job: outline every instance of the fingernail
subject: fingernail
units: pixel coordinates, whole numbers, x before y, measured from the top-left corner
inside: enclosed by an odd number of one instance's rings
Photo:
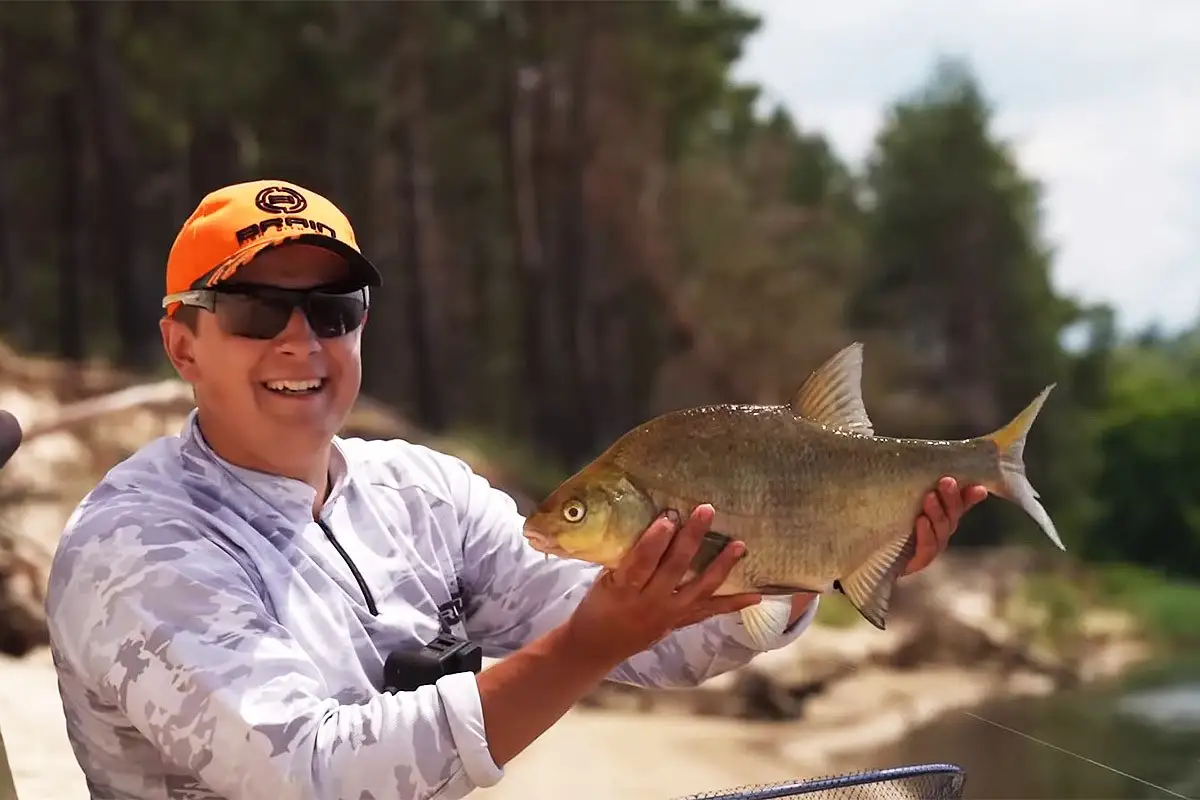
[[[664,512],[663,516],[675,525],[679,525],[680,519],[678,512],[673,509],[669,509]]]

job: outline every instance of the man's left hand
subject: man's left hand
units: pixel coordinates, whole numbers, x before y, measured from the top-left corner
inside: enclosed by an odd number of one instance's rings
[[[915,527],[916,537],[916,551],[903,574],[910,575],[925,569],[939,555],[944,552],[966,511],[984,500],[988,494],[987,489],[979,485],[971,485],[960,490],[956,481],[949,477],[942,477],[939,482],[936,491],[929,492],[924,498],[922,514],[918,516]]]
[[[971,485],[960,490],[955,479],[943,476],[935,489],[925,496],[922,506],[922,512],[915,522],[916,550],[903,575],[911,575],[924,569],[948,547],[950,537],[956,530],[964,514],[987,497],[987,489],[980,485]],[[795,622],[808,608],[816,595],[809,593],[793,595],[791,623]]]

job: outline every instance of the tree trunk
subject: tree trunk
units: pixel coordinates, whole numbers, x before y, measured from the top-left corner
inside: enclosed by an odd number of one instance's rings
[[[87,356],[84,331],[83,286],[85,271],[85,233],[82,196],[84,183],[82,165],[83,144],[79,117],[72,93],[64,93],[56,100],[56,115],[60,165],[59,181],[60,185],[58,219],[61,226],[58,279],[58,350],[63,359],[80,363]]]
[[[551,441],[554,400],[549,391],[549,375],[543,331],[543,297],[546,268],[546,258],[539,224],[535,182],[533,98],[542,79],[541,70],[526,64],[528,28],[524,5],[514,2],[503,7],[501,21],[504,28],[506,85],[502,133],[507,155],[504,165],[512,218],[514,260],[517,266],[521,316],[520,357],[529,405],[529,427],[538,443]]]
[[[451,288],[445,277],[437,240],[437,225],[432,193],[432,170],[428,151],[424,77],[425,64],[420,39],[424,25],[414,25],[407,29],[402,61],[401,118],[397,133],[397,146],[400,157],[405,239],[402,250],[408,268],[407,317],[414,365],[414,379],[418,413],[422,423],[435,432],[444,429],[450,417],[446,402],[443,363],[444,342],[439,329],[445,318],[442,302]],[[414,7],[409,11],[413,18],[421,19],[421,10]]]
[[[104,233],[99,260],[111,284],[114,299],[116,328],[121,361],[133,368],[148,368],[157,364],[160,354],[155,328],[161,310],[155,299],[160,293],[154,287],[160,284],[138,267],[142,264],[142,253],[137,236],[139,210],[135,192],[136,174],[132,149],[134,140],[128,114],[121,67],[107,31],[107,25],[119,8],[115,3],[103,4],[73,0],[76,40],[80,53],[87,112],[93,127],[100,170],[100,197],[96,205]]]
[[[21,268],[16,240],[16,226],[11,202],[15,177],[16,156],[14,139],[16,89],[19,79],[16,72],[17,63],[12,51],[12,33],[6,26],[0,26],[0,305],[5,311],[5,329],[18,345],[25,345],[32,335],[21,322],[26,316],[29,299],[29,288],[26,270]]]

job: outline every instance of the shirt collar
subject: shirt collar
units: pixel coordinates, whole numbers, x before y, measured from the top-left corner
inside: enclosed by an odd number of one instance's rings
[[[311,486],[300,480],[254,470],[232,464],[217,454],[206,441],[198,423],[198,411],[194,408],[189,414],[182,433],[183,444],[182,449],[185,458],[194,458],[214,464],[223,471],[226,483],[236,490],[239,486],[255,495],[293,522],[311,522],[316,492]],[[337,437],[333,438],[330,468],[330,490],[325,509],[345,489],[350,479],[349,463]],[[201,474],[211,474],[211,470],[203,470]]]

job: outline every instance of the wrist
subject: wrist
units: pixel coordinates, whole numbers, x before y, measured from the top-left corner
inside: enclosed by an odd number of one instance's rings
[[[561,661],[565,667],[585,673],[591,672],[600,674],[600,680],[627,658],[628,654],[620,652],[581,627],[575,618],[571,617],[549,633],[547,643],[557,660]]]

